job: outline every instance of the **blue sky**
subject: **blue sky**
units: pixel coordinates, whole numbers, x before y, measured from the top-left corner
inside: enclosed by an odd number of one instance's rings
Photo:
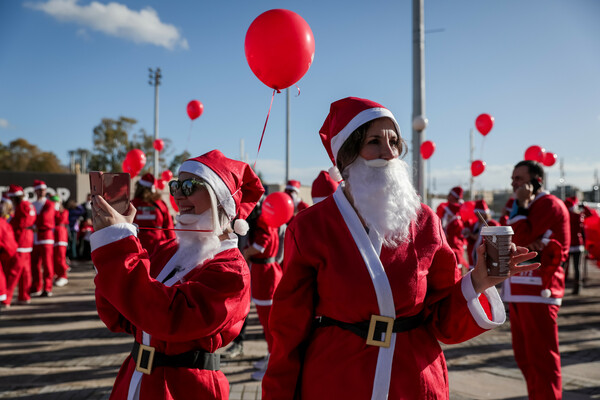
[[[104,118],[130,117],[139,120],[136,126],[153,135],[154,89],[148,85],[148,68],[160,67],[164,76],[160,89],[159,136],[173,140],[173,154],[189,149],[194,156],[217,147],[230,157],[240,158],[240,142],[243,138],[250,164],[254,161],[272,92],[254,76],[245,59],[244,38],[249,25],[261,12],[280,7],[299,13],[312,28],[316,46],[313,65],[299,82],[300,96],[291,96],[291,176],[309,186],[320,170],[331,166],[317,134],[333,101],[348,96],[365,97],[380,102],[395,114],[405,139],[411,144],[412,88],[411,1],[232,1],[228,2],[131,0],[108,1],[64,0],[0,1],[0,142],[6,144],[19,136],[68,162],[68,150],[92,147],[92,130]],[[454,185],[469,185],[469,134],[479,113],[493,114],[496,126],[485,138],[475,132],[475,158],[486,161],[487,170],[475,180],[475,189],[509,189],[512,166],[521,159],[526,148],[537,143],[562,158],[566,182],[589,191],[600,164],[600,3],[596,0],[462,1],[426,0],[425,5],[425,59],[426,115],[430,122],[425,136],[438,146],[429,164],[434,192],[446,192]],[[283,183],[285,171],[285,94],[275,96],[257,167],[268,183]],[[192,123],[184,110],[192,98],[204,103],[204,114]],[[553,189],[559,178],[559,163],[547,169],[549,185]]]

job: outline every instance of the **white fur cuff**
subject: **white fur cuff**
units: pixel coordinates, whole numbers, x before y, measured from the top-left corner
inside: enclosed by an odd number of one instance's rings
[[[95,232],[91,234],[90,239],[91,251],[92,251],[103,246],[117,241],[129,236],[133,236],[137,237],[137,230],[135,225],[127,223],[120,223],[118,224],[112,225]]]
[[[495,287],[493,286],[485,290],[482,294],[484,294],[488,300],[491,309],[492,319],[489,319],[479,300],[479,296],[474,289],[471,276],[472,271],[470,271],[462,277],[461,286],[463,295],[466,299],[468,308],[471,314],[479,326],[484,329],[493,329],[503,324],[506,319],[505,309],[502,301]]]

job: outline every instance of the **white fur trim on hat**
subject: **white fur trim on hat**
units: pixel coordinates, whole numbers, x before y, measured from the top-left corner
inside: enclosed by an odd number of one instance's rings
[[[42,184],[34,186],[34,190],[45,189],[47,189],[47,185],[45,184]]]
[[[286,185],[285,189],[288,190],[294,191],[299,193],[299,189],[295,186],[291,185]]]
[[[401,136],[400,128],[392,113],[388,109],[381,107],[376,107],[364,110],[356,115],[341,131],[331,138],[331,148],[335,161],[337,158],[337,154],[344,143],[355,130],[365,123],[378,118],[386,117],[391,119],[396,127],[398,136]]]
[[[24,192],[20,190],[13,193],[9,192],[6,195],[9,197],[23,196],[24,194]]]
[[[154,184],[152,182],[146,181],[142,179],[141,178],[138,182],[140,185],[145,187],[152,188],[154,187]]]
[[[206,181],[211,186],[215,193],[217,199],[219,203],[223,208],[230,220],[236,217],[236,211],[235,202],[225,182],[209,167],[197,161],[188,160],[183,163],[179,169],[179,173],[184,172],[188,172],[198,176]]]

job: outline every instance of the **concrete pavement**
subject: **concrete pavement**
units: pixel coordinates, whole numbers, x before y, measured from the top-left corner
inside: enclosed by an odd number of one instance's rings
[[[95,310],[93,281],[94,271],[90,262],[73,262],[68,286],[54,289],[54,296],[49,298],[34,298],[30,305],[14,305],[0,313],[0,399],[39,400],[70,399],[100,400],[108,398],[119,367],[131,348],[132,340],[128,335],[110,333],[99,319]],[[508,322],[501,327],[462,344],[444,346],[449,368],[451,395],[452,400],[487,399],[526,399],[525,383],[514,361],[510,341],[510,327]],[[563,373],[564,399],[600,399],[600,269],[590,263],[587,285],[579,296],[567,294],[559,313],[559,326]],[[232,360],[223,360],[221,367],[231,382],[231,400],[260,399],[260,383],[251,380],[252,363],[266,355],[266,347],[256,313],[252,308],[249,320],[243,356]]]

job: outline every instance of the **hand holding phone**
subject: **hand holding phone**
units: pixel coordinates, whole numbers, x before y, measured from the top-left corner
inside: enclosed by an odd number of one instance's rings
[[[90,193],[93,195],[99,195],[103,197],[107,203],[119,213],[123,215],[126,213],[129,207],[130,188],[131,182],[130,175],[127,173],[105,173],[101,171],[92,171],[89,173],[90,181]]]

